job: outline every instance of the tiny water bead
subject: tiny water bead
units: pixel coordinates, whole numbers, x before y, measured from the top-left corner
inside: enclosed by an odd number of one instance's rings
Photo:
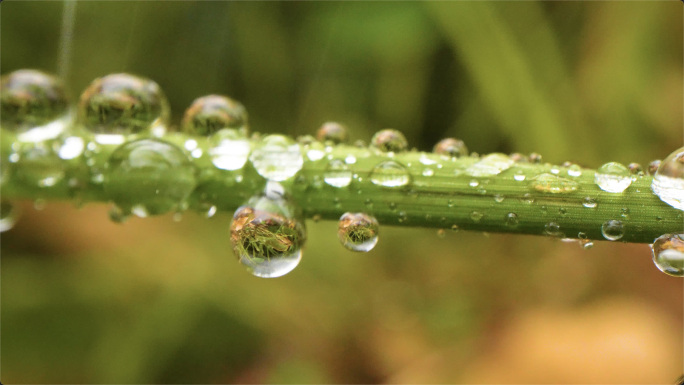
[[[655,174],[660,166],[660,165],[662,161],[660,160],[654,160],[650,162],[648,166],[647,171],[649,175],[655,175]]]
[[[444,138],[434,146],[433,151],[434,153],[451,157],[459,157],[468,155],[468,150],[464,142],[461,140],[453,138]]]
[[[598,187],[605,191],[612,193],[621,193],[627,189],[631,185],[632,181],[631,175],[629,169],[620,163],[614,162],[610,162],[603,165],[597,169],[594,180]]]
[[[662,201],[679,210],[684,210],[684,146],[671,154],[661,162],[653,178],[651,188],[654,194],[658,196]]]
[[[409,184],[411,180],[408,170],[401,164],[395,161],[384,161],[375,166],[372,171],[370,177],[372,183],[380,186],[393,188],[405,186]]]
[[[240,103],[232,99],[222,95],[208,95],[195,99],[185,112],[181,122],[181,130],[192,135],[207,136],[224,129],[228,129],[241,130],[246,136],[248,129],[248,116],[245,107]]]
[[[325,122],[318,130],[316,134],[316,139],[321,142],[330,142],[334,144],[346,143],[348,139],[347,129],[342,124],[335,122]]]
[[[378,237],[379,225],[377,221],[374,217],[364,213],[355,213],[347,212],[341,216],[338,225],[338,237],[343,246],[351,251],[362,252],[368,252],[374,248],[378,241]]]
[[[371,140],[372,146],[384,152],[398,152],[405,151],[408,147],[408,142],[404,135],[400,131],[392,129],[384,129],[376,133]]]
[[[534,190],[547,193],[556,194],[566,193],[574,191],[578,188],[579,184],[577,182],[555,175],[547,173],[538,175],[531,179],[529,185]]]
[[[220,169],[232,171],[242,169],[248,159],[251,149],[251,143],[248,139],[242,132],[230,129],[224,129],[213,134],[209,139],[209,146],[208,153],[215,167]]]
[[[0,127],[18,134],[18,140],[28,142],[36,142],[56,138],[65,128],[69,123],[69,104],[64,87],[61,81],[55,77],[40,71],[25,69],[15,71],[3,76],[0,80]]]
[[[589,197],[585,197],[582,202],[583,206],[587,208],[596,208],[597,206],[597,201],[593,198]]]
[[[507,214],[506,214],[504,218],[504,219],[506,226],[511,227],[517,227],[517,226],[519,222],[518,215],[515,213],[511,212]]]
[[[633,163],[628,164],[628,166],[627,167],[631,174],[634,175],[642,174],[643,172],[643,167],[638,163],[633,162]]]
[[[302,255],[301,249],[305,242],[306,236],[305,226],[297,207],[292,204],[284,197],[274,193],[267,193],[252,198],[235,212],[230,228],[232,248],[240,263],[244,265],[251,274],[263,278],[272,278],[282,276],[292,271],[300,262]]]
[[[574,177],[578,177],[582,175],[582,169],[579,165],[575,164],[573,164],[568,167],[567,172],[568,176]]]
[[[120,146],[111,154],[104,171],[104,190],[110,200],[126,215],[131,212],[140,217],[163,214],[181,207],[196,186],[195,168],[183,151],[173,144],[157,139],[141,139],[134,141],[128,142]]]
[[[287,136],[274,134],[276,135],[268,135],[255,144],[249,159],[258,173],[268,180],[279,182],[285,181],[293,177],[303,166],[304,161],[299,144]]]
[[[15,206],[11,202],[5,201],[0,201],[0,233],[7,231],[13,228],[17,220],[17,210]]]
[[[653,256],[653,260],[657,268],[666,274],[677,277],[684,277],[684,234],[666,234],[657,238],[651,246]]]
[[[601,231],[604,238],[610,241],[615,241],[621,239],[624,235],[624,226],[622,222],[618,220],[610,220],[603,223],[601,227]]]
[[[329,185],[340,188],[348,186],[352,180],[352,172],[347,164],[343,161],[339,159],[332,159],[329,163],[324,172],[324,181]]]
[[[78,122],[95,135],[96,141],[105,144],[122,144],[127,135],[164,131],[169,120],[169,106],[166,98],[158,84],[151,80],[124,73],[118,73],[105,76],[94,80],[81,95],[78,107]]]
[[[564,236],[563,232],[560,230],[560,226],[558,223],[554,222],[549,222],[545,224],[544,231],[545,234],[554,237],[563,238]]]

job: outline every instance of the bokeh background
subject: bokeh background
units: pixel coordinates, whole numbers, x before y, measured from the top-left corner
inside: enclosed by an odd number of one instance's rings
[[[591,250],[545,238],[460,232],[438,237],[434,230],[382,227],[379,245],[368,254],[353,254],[338,245],[335,222],[308,222],[309,239],[301,266],[283,278],[267,280],[251,277],[237,262],[229,247],[229,212],[208,219],[189,213],[178,223],[169,216],[115,224],[108,220],[106,205],[49,202],[39,211],[29,202],[19,202],[23,215],[15,228],[1,235],[1,382],[12,383],[671,383],[683,372],[683,282],[659,272],[652,264],[649,246],[599,242]],[[114,2],[78,1],[67,81],[73,101],[94,77],[121,71],[151,77],[162,86],[170,100],[175,123],[194,98],[211,93],[227,94],[247,105],[253,131],[311,135],[323,121],[336,120],[348,125],[352,139],[368,140],[376,130],[390,126],[404,131],[413,147],[428,151],[442,137],[463,138],[472,152],[540,152],[548,162],[571,160],[592,168],[609,161],[646,163],[664,157],[683,144],[682,3],[676,2]],[[25,67],[57,72],[63,2],[5,1],[0,5],[1,73]]]

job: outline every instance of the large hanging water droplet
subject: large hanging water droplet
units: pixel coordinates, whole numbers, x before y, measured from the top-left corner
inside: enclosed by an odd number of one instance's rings
[[[95,134],[95,140],[102,144],[122,144],[128,135],[146,133],[151,133],[160,136],[165,131],[169,116],[169,108],[167,100],[158,84],[151,80],[124,73],[108,75],[94,80],[81,95],[78,108],[78,114],[79,122],[87,129]]]
[[[495,176],[511,167],[515,162],[507,155],[500,153],[493,153],[484,157],[478,162],[468,167],[465,172],[469,175],[476,177]]]
[[[451,157],[459,157],[468,155],[468,150],[464,142],[461,140],[453,138],[444,138],[434,146],[433,151],[434,153]]]
[[[406,150],[408,147],[408,143],[404,135],[399,131],[392,129],[384,129],[376,133],[371,140],[372,146],[384,152],[400,152]]]
[[[348,186],[351,182],[352,178],[352,173],[351,171],[345,162],[339,159],[332,159],[329,163],[324,172],[324,181],[328,184],[335,187],[339,187],[339,188]]]
[[[614,162],[610,162],[603,165],[598,169],[596,170],[595,177],[595,183],[603,190],[612,193],[621,193],[627,189],[631,185],[632,181],[631,175],[629,169],[620,163]]]
[[[603,223],[601,227],[602,234],[604,238],[611,241],[615,241],[621,239],[624,235],[624,227],[622,222],[618,220],[610,220]]]
[[[14,159],[16,166],[14,173],[15,177],[23,183],[30,186],[45,187],[51,187],[62,181],[65,176],[65,169],[62,161],[52,148],[46,143],[40,142],[38,143],[27,143],[19,146]]]
[[[24,69],[12,72],[0,78],[0,126],[4,129],[17,133],[17,140],[25,142],[37,142],[55,138],[61,134],[70,122],[69,104],[62,82],[58,79],[41,71]]]
[[[210,137],[209,142],[210,147],[208,152],[215,167],[225,170],[240,170],[245,164],[249,156],[251,149],[251,142],[246,138],[242,132],[230,129],[224,129],[217,132]]]
[[[402,165],[395,161],[384,161],[375,166],[371,173],[370,178],[373,184],[386,187],[400,187],[408,185],[411,179],[407,169]]]
[[[653,260],[657,268],[666,274],[677,277],[684,277],[684,234],[666,234],[657,238],[652,245]]]
[[[335,122],[326,122],[317,130],[316,136],[317,140],[321,142],[330,142],[334,144],[346,143],[348,138],[347,137],[347,130],[342,124]]]
[[[230,98],[220,95],[209,95],[195,99],[185,112],[181,124],[181,131],[195,135],[208,136],[224,129],[230,129],[241,131],[245,136],[248,132],[248,116],[245,107],[240,103]]]
[[[301,249],[306,239],[305,227],[297,208],[283,197],[276,194],[263,194],[252,198],[243,206],[237,209],[231,223],[231,241],[234,252],[240,262],[255,276],[265,278],[279,277],[290,272],[299,264],[302,254]]]
[[[671,154],[661,162],[653,178],[651,189],[662,201],[679,210],[684,210],[684,146]]]
[[[343,246],[350,250],[360,252],[368,252],[374,248],[378,241],[378,237],[379,225],[377,221],[374,217],[364,213],[355,213],[347,212],[341,216],[338,225],[338,237]]]
[[[256,144],[249,159],[259,174],[266,179],[278,182],[284,181],[293,177],[303,166],[303,157],[301,153],[299,144],[289,137],[282,135],[270,135],[265,137]]]
[[[109,157],[104,174],[104,189],[109,199],[115,203],[124,214],[132,213],[140,217],[162,214],[178,208],[189,196],[195,187],[195,170],[193,165],[181,149],[170,143],[157,139],[142,139],[125,143],[117,148]]]
[[[547,193],[557,194],[566,193],[574,191],[579,187],[577,182],[552,174],[544,173],[539,175],[538,175],[530,180],[529,185],[534,190]]]
[[[17,220],[17,210],[15,206],[11,203],[6,201],[0,201],[0,233],[7,231],[14,227]]]

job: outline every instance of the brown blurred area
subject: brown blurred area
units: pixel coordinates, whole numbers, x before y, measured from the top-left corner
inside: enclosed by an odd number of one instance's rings
[[[684,283],[655,269],[648,245],[599,242],[591,249],[542,237],[453,232],[439,238],[432,229],[381,227],[379,244],[369,254],[350,253],[338,244],[335,223],[307,221],[308,237],[301,266],[279,279],[258,279],[245,272],[229,249],[230,212],[210,218],[187,212],[178,223],[170,215],[115,224],[108,220],[108,205],[49,202],[39,211],[32,202],[16,202],[21,212],[17,225],[1,236],[0,380],[4,383],[451,383],[478,384],[669,384],[684,372]],[[167,93],[176,119],[196,96],[223,92],[246,104],[254,131],[310,134],[325,120],[340,120],[349,126],[351,139],[368,140],[378,128],[393,127],[404,131],[413,147],[427,151],[443,136],[456,136],[477,152],[540,152],[548,162],[577,161],[592,168],[608,161],[649,163],[681,146],[683,121],[682,14],[680,2],[166,2],[78,2],[70,83],[74,98],[95,77],[124,70],[156,79]],[[55,71],[62,2],[4,2],[1,7],[2,74],[22,67]]]

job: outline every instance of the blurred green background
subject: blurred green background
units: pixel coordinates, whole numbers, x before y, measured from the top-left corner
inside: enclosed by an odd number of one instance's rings
[[[176,223],[168,216],[116,224],[107,221],[107,206],[49,202],[44,210],[34,210],[32,202],[21,202],[22,218],[14,229],[1,235],[1,382],[8,383],[669,383],[683,371],[683,281],[661,273],[653,266],[648,246],[599,242],[590,250],[546,238],[458,232],[439,238],[433,230],[382,227],[379,245],[369,254],[352,254],[338,245],[335,222],[308,222],[309,239],[301,266],[283,278],[267,280],[252,277],[236,262],[229,245],[230,212],[208,219],[189,213]],[[677,2],[90,2],[77,2],[68,83],[73,101],[94,77],[125,71],[152,78],[162,86],[170,100],[176,124],[192,99],[210,93],[226,94],[245,103],[253,131],[311,135],[323,121],[336,120],[348,125],[352,139],[368,140],[375,131],[389,126],[404,131],[413,147],[427,151],[443,136],[461,137],[473,152],[539,152],[550,162],[574,161],[591,168],[608,161],[649,163],[681,146],[683,137],[682,4]],[[63,2],[5,1],[1,4],[1,73],[27,67],[57,72]]]

